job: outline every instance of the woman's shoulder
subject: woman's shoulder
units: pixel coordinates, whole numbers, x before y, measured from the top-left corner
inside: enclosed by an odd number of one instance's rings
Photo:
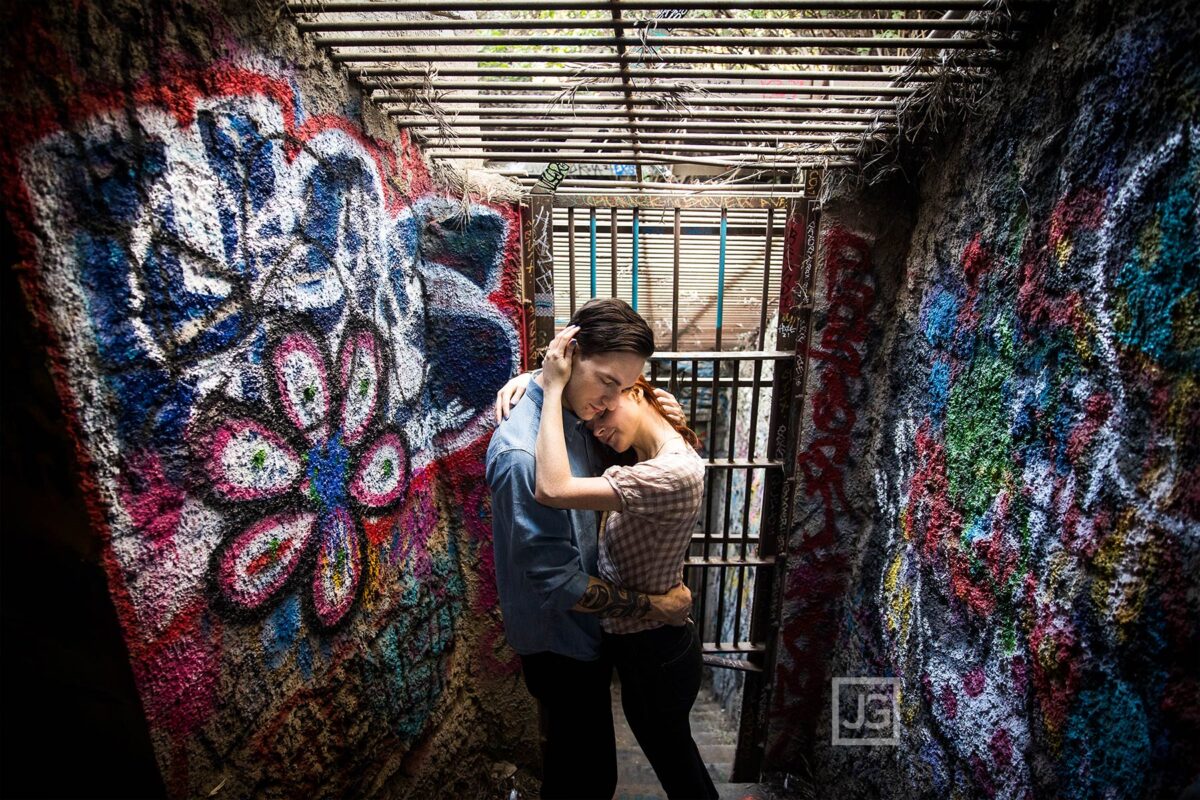
[[[685,443],[667,450],[651,461],[657,463],[662,468],[678,475],[682,478],[690,480],[702,480],[704,472],[704,461],[694,449]]]

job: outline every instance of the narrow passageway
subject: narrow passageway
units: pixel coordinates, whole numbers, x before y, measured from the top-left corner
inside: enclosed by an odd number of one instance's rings
[[[553,655],[559,741],[604,758],[558,759],[559,771],[607,793],[612,753],[580,746],[579,698],[592,718],[607,718],[599,632],[643,619],[672,591],[663,621],[691,612],[697,635],[683,665],[704,670],[692,731],[723,800],[1179,800],[1200,795],[1200,74],[1195,0],[0,0],[0,296],[4,373],[2,455],[0,796],[408,800],[532,800],[561,786],[540,749],[535,664]],[[578,509],[533,491],[540,415],[509,441],[494,408],[501,386],[542,366],[550,344],[589,303],[621,308],[620,336],[576,330],[581,380],[551,393],[572,433],[566,480],[593,484]],[[627,725],[613,684],[620,800],[659,800],[664,792]],[[511,492],[495,489],[490,447],[511,445]],[[666,430],[654,390],[672,394],[684,420]],[[654,707],[680,731],[683,705]],[[628,439],[630,466],[603,446]],[[693,782],[708,785],[694,758],[681,758]],[[71,769],[33,770],[49,753]]]

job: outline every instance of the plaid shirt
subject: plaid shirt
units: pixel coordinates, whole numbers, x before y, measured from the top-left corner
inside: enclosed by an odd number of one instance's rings
[[[608,514],[601,529],[598,559],[600,576],[611,584],[648,594],[663,594],[683,579],[683,564],[701,508],[704,480],[704,463],[694,450],[680,439],[669,443],[653,458],[632,466],[613,466],[603,473],[620,498],[622,509]],[[603,629],[610,633],[631,633],[658,627],[664,623],[638,619],[602,619]]]

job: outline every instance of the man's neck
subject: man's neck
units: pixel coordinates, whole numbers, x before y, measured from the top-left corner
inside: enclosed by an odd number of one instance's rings
[[[565,389],[562,394],[561,402],[563,409],[575,415],[575,412],[569,402]],[[542,378],[542,373],[539,371],[534,375],[533,380],[540,387],[545,391],[545,385]]]

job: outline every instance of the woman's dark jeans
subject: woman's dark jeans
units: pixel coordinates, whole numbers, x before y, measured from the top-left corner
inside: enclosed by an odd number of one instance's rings
[[[622,706],[628,723],[669,798],[676,800],[697,798],[716,799],[718,794],[691,734],[689,712],[699,692],[702,674],[702,659],[699,639],[694,623],[681,627],[667,626],[630,634],[605,634],[605,641],[617,669],[621,685]]]

